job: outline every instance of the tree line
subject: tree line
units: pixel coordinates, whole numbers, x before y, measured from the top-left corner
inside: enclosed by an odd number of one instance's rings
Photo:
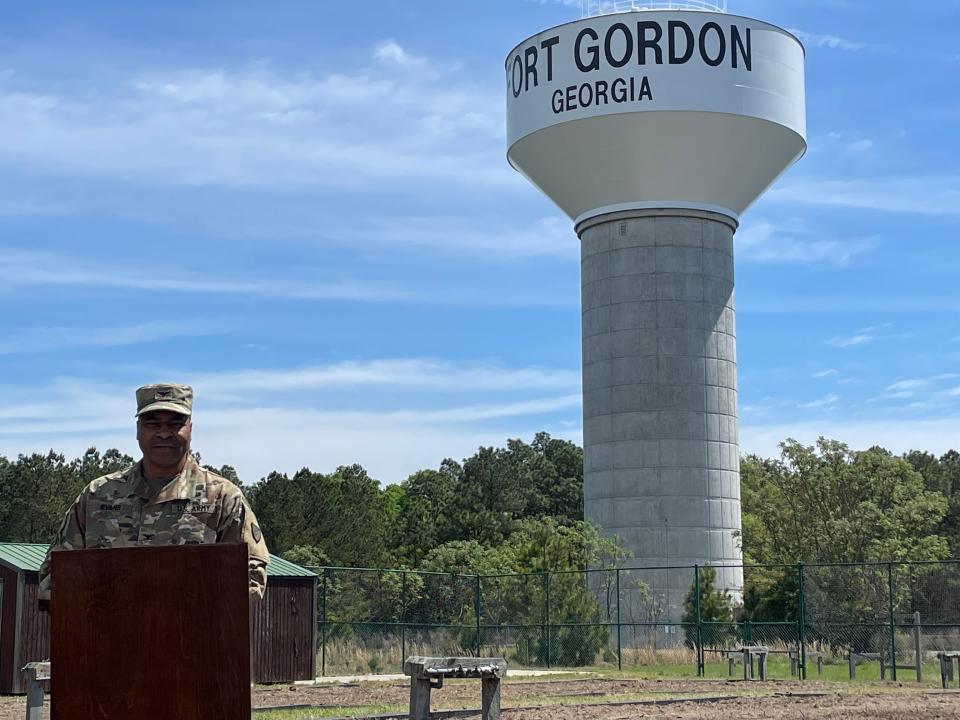
[[[383,487],[359,465],[341,466],[328,474],[305,468],[291,475],[275,472],[246,485],[231,466],[212,468],[240,485],[258,517],[272,552],[306,564],[354,567],[387,567],[479,573],[501,573],[575,569],[599,563],[630,563],[614,543],[605,542],[583,521],[581,448],[570,442],[540,432],[528,443],[514,438],[501,447],[483,447],[462,462],[446,458],[436,469],[418,470],[401,483]],[[919,450],[896,456],[880,446],[857,452],[839,441],[822,438],[812,447],[787,439],[777,458],[743,457],[741,463],[743,530],[740,538],[745,562],[762,564],[886,560],[938,560],[960,556],[960,454],[952,450],[939,457]],[[79,458],[69,459],[56,452],[0,458],[0,542],[48,542],[52,539],[68,506],[84,486],[98,476],[130,465],[134,459],[114,449],[101,452],[92,448]]]

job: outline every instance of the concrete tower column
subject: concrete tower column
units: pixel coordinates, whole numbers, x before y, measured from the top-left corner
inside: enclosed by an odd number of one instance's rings
[[[616,535],[633,556],[625,565],[640,567],[739,564],[743,560],[735,533],[741,528],[735,330],[733,239],[736,223],[725,215],[693,210],[635,210],[598,216],[578,224],[582,253],[582,306],[585,517],[601,526],[604,535]],[[689,570],[652,572],[645,580],[663,602],[666,621],[678,621],[694,574]],[[717,586],[738,597],[742,588],[742,569],[717,570]]]

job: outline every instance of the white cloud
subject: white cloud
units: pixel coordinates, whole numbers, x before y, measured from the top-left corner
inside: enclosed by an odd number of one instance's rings
[[[581,382],[581,371],[538,368],[505,368],[497,366],[467,365],[431,359],[414,358],[410,359],[388,359],[359,362],[353,361],[303,368],[272,370],[249,370],[197,375],[195,382],[196,386],[223,398],[238,394],[240,399],[248,397],[251,391],[284,392],[333,388],[377,386],[396,386],[429,390],[492,391],[558,389],[578,390]]]
[[[836,405],[841,399],[839,395],[833,394],[829,394],[816,400],[804,403],[799,403],[796,407],[804,409],[815,409],[828,408]]]
[[[911,333],[886,333],[882,332],[892,327],[891,323],[885,323],[880,325],[865,327],[861,328],[851,335],[833,337],[827,341],[827,344],[837,347],[846,348],[861,346],[879,340],[888,340],[907,339],[911,337]]]
[[[924,379],[908,379],[895,382],[887,387],[888,391],[896,392],[911,391],[920,389],[925,387],[928,385],[928,381]]]
[[[491,219],[487,222],[481,219],[453,216],[395,217],[375,221],[366,229],[358,229],[353,239],[414,248],[419,247],[447,253],[482,255],[486,258],[497,257],[507,258],[549,256],[579,260],[580,245],[570,220],[566,217],[554,216],[541,218],[531,225],[521,226],[504,226],[501,219]]]
[[[391,360],[387,359],[275,371],[243,371],[219,374],[179,373],[179,377],[193,384],[196,390],[195,446],[209,464],[233,464],[248,483],[274,469],[290,473],[305,465],[327,472],[341,464],[360,463],[382,482],[398,482],[417,469],[436,467],[444,457],[460,458],[474,453],[479,445],[502,445],[509,436],[530,439],[536,431],[557,429],[558,435],[571,436],[570,421],[579,418],[579,371],[535,368],[510,368],[478,364],[458,364],[426,359]],[[6,402],[0,410],[0,454],[8,455],[52,449],[76,456],[92,445],[102,448],[114,446],[136,456],[133,428],[133,384],[128,388],[81,378],[62,378],[40,387],[16,386],[0,387]]]
[[[334,281],[327,280],[328,270],[316,270],[313,279],[309,268],[298,268],[299,278],[290,277],[238,276],[224,279],[219,277],[223,272],[208,273],[181,271],[169,276],[147,274],[132,265],[99,263],[59,254],[0,249],[0,293],[26,287],[41,286],[103,290],[173,291],[215,295],[227,295],[319,301],[335,300],[374,303],[428,303],[438,305],[483,307],[510,307],[514,306],[553,307],[567,306],[576,302],[576,296],[553,297],[543,294],[509,289],[493,292],[489,287],[483,292],[468,288],[410,290],[389,284],[342,277]]]
[[[806,32],[798,29],[790,28],[787,30],[792,33],[803,42],[806,47],[824,48],[841,50],[851,52],[855,52],[870,47],[877,47],[827,34],[818,34]]]
[[[850,336],[836,337],[829,340],[828,344],[840,347],[852,347],[868,343],[876,339],[876,337],[868,334],[855,334]]]
[[[442,182],[489,188],[523,182],[503,162],[504,119],[499,85],[477,86],[446,64],[442,71],[390,40],[375,47],[368,67],[345,74],[282,73],[268,68],[160,70],[131,77],[127,83],[80,95],[41,86],[25,91],[23,78],[15,90],[0,77],[0,165],[71,176],[98,176],[168,185],[248,186],[287,189],[358,186],[382,183]]]
[[[174,323],[151,322],[132,325],[100,328],[56,327],[39,327],[29,328],[10,334],[0,342],[0,355],[36,353],[67,349],[114,347],[155,342],[181,337],[214,335],[228,332],[230,327],[222,321],[214,322],[203,322],[191,321]]]
[[[836,369],[831,368],[826,370],[815,373],[811,376],[814,378],[819,379],[830,377],[834,377],[840,375],[840,371]]]
[[[771,200],[793,204],[875,210],[883,212],[906,213],[936,216],[951,216],[960,215],[960,176],[939,177],[836,179],[788,179],[774,186],[766,195]]]
[[[834,265],[846,265],[854,258],[871,250],[876,246],[876,240],[868,238],[823,239],[809,229],[802,220],[795,218],[782,223],[775,223],[761,219],[745,222],[735,236],[736,250],[740,260],[764,263],[771,262],[823,263]]]
[[[427,60],[422,57],[412,55],[394,40],[388,40],[377,45],[374,54],[375,59],[389,65],[396,65],[405,68],[424,68],[427,64]]]

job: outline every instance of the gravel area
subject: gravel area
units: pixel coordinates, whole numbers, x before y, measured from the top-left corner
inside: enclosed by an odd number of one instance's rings
[[[707,680],[652,680],[613,678],[593,678],[569,680],[534,680],[506,681],[501,688],[504,720],[626,720],[641,717],[699,720],[710,718],[733,718],[737,720],[777,720],[822,718],[826,720],[871,719],[887,720],[960,719],[960,692],[939,693],[903,685],[879,684],[844,685],[812,682],[734,682]],[[251,695],[254,708],[303,705],[340,709],[345,716],[350,706],[405,706],[409,697],[408,684],[401,682],[359,682],[346,685],[286,685],[254,688]],[[433,692],[434,710],[475,708],[479,706],[479,684],[475,681],[447,681],[443,688]],[[0,720],[22,720],[26,714],[24,697],[0,697]],[[730,700],[703,701],[722,696],[737,696]],[[687,698],[691,701],[664,703]],[[43,718],[50,717],[48,707]]]

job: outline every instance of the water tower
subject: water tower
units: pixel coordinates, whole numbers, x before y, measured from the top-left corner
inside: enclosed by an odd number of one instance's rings
[[[632,551],[636,566],[722,565],[742,562],[737,533],[741,527],[736,369],[733,239],[741,215],[805,150],[804,48],[795,36],[764,21],[728,14],[718,2],[616,2],[585,1],[583,18],[530,37],[512,50],[506,60],[508,158],[510,163],[572,218],[581,245],[584,477],[585,515]],[[656,590],[666,601],[670,621],[678,618],[693,575],[690,571],[660,573]],[[743,582],[739,568],[719,568],[717,583],[738,596]]]

